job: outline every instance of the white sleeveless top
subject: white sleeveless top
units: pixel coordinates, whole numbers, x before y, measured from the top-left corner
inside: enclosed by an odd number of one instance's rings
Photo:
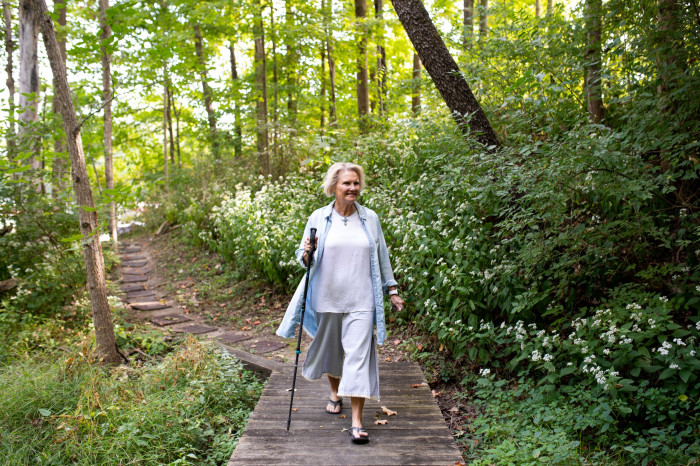
[[[370,247],[369,240],[362,227],[360,218],[357,211],[347,218],[347,226],[343,216],[332,209],[330,226],[325,243],[323,255],[316,271],[311,301],[312,308],[318,313],[374,312],[374,300],[371,277],[370,264]]]

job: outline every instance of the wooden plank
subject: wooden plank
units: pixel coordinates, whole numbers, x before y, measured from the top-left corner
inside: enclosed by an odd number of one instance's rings
[[[283,366],[280,371],[272,371],[262,395],[232,456],[229,464],[389,464],[432,464],[453,465],[462,461],[460,453],[446,425],[439,408],[427,385],[411,388],[412,384],[421,384],[425,379],[418,365],[410,362],[380,363],[380,379],[381,401],[367,400],[363,412],[363,422],[371,438],[368,445],[352,445],[347,429],[351,426],[350,399],[345,399],[343,410],[346,419],[325,413],[326,401],[329,393],[327,380],[308,381],[298,374],[290,432],[286,430],[293,367]],[[381,409],[382,404],[399,413],[394,416],[388,417]],[[373,425],[376,418],[389,420],[386,425]]]

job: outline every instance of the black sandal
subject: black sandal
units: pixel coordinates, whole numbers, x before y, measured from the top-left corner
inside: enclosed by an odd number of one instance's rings
[[[362,436],[361,433],[365,433],[367,432],[364,428],[358,427],[351,427],[349,434],[351,438],[352,443],[357,444],[365,444],[369,442],[369,436]],[[357,431],[359,437],[355,437],[354,432]]]
[[[333,408],[338,408],[336,407],[340,406],[340,408],[337,412],[331,411],[327,408],[326,407],[326,412],[329,414],[336,415],[340,414],[342,411],[342,407],[343,403],[341,398],[340,400],[334,401],[330,399],[328,401],[332,406],[333,404]]]

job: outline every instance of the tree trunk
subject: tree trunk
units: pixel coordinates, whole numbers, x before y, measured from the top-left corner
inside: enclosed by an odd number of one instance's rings
[[[163,97],[163,106],[162,125],[163,137],[162,141],[163,149],[164,175],[166,192],[168,191],[169,181],[169,171],[168,148],[167,115],[168,103],[169,99],[168,97],[167,74],[167,68],[164,66]]]
[[[262,14],[262,7],[259,0],[255,0],[255,14],[253,30],[255,47],[254,60],[256,89],[257,139],[257,147],[259,162],[259,170],[264,175],[270,175],[270,162],[268,144],[269,137],[267,125],[267,100],[266,67],[265,42]]]
[[[239,85],[239,79],[237,69],[234,45],[233,41],[231,41],[229,46],[231,70],[233,92],[234,110],[234,117],[235,121],[234,126],[234,153],[236,158],[240,158],[242,154],[242,138],[241,115],[239,99],[240,95],[238,87]]]
[[[541,15],[541,0],[535,0],[535,15],[536,17],[540,17]]]
[[[554,0],[547,0],[547,15],[551,15],[553,12],[554,4]]]
[[[63,63],[59,46],[48,10],[44,0],[31,0],[31,5],[39,14],[41,31],[54,78],[55,92],[61,103],[62,118],[72,167],[72,179],[78,208],[80,229],[83,236],[83,250],[87,275],[87,281],[91,300],[98,359],[104,363],[117,364],[121,359],[117,349],[109,305],[107,299],[104,261],[99,236],[97,217],[85,161],[79,127],[67,79],[66,69]]]
[[[595,123],[601,122],[604,117],[604,110],[602,96],[601,73],[601,64],[602,54],[601,50],[602,16],[602,0],[586,0],[584,9],[586,26],[587,38],[586,64],[585,68],[586,74],[586,80],[585,87],[586,91],[587,107],[590,119]]]
[[[478,141],[490,148],[501,147],[497,136],[467,83],[461,75],[458,67],[441,38],[430,17],[420,0],[392,0],[395,10],[426,70],[433,80],[461,130],[467,132],[467,125]]]
[[[52,165],[52,189],[51,194],[54,201],[58,200],[61,193],[65,191],[66,187],[65,179],[66,177],[66,160],[64,156],[66,152],[66,146],[64,137],[58,133],[54,135],[54,155]],[[57,32],[57,38],[64,65],[65,66],[67,57],[66,52],[65,32],[67,19],[66,14],[66,1],[59,3],[54,3],[54,15],[57,16],[57,23],[60,28]],[[58,99],[54,97],[52,101],[52,112],[56,121],[60,121],[61,116]]]
[[[19,101],[19,130],[18,139],[21,151],[31,153],[29,160],[32,169],[36,170],[33,185],[37,192],[43,192],[40,170],[42,165],[40,160],[41,150],[41,144],[36,129],[32,127],[38,120],[38,108],[40,88],[40,83],[38,61],[38,35],[40,15],[33,0],[20,0],[19,13],[19,46],[20,50]]]
[[[323,135],[323,130],[325,127],[325,117],[326,95],[326,53],[325,44],[322,44],[320,49],[321,57],[321,77],[320,81],[321,85],[320,95],[321,93],[320,108],[320,123],[321,135]],[[324,6],[322,1],[322,12]]]
[[[325,44],[327,53],[329,72],[329,94],[330,99],[329,104],[329,123],[330,127],[337,127],[337,111],[335,87],[335,61],[333,56],[332,33],[332,29],[331,25],[332,21],[332,0],[328,0],[328,9],[324,15],[325,25]]]
[[[465,46],[469,43],[473,37],[474,21],[474,0],[463,0],[463,24],[464,30],[463,34]]]
[[[288,120],[291,127],[290,137],[294,137],[294,129],[296,125],[296,121],[298,108],[297,100],[298,84],[298,76],[297,72],[299,57],[298,47],[293,40],[293,30],[295,26],[294,14],[290,0],[285,0],[285,25],[286,33],[284,34],[286,51],[285,68],[285,85],[288,95],[287,105],[288,113]]]
[[[102,94],[103,102],[106,102],[104,106],[104,147],[106,187],[109,191],[114,189],[113,153],[112,144],[111,77],[111,54],[108,49],[112,33],[110,24],[107,21],[107,11],[109,8],[109,0],[99,0],[99,16],[102,46],[101,46],[102,80],[103,90]],[[116,205],[113,200],[109,206],[110,217],[109,224],[111,238],[116,249],[118,240],[116,209]]]
[[[656,58],[658,81],[657,91],[659,96],[661,114],[676,110],[677,104],[669,95],[673,89],[672,79],[673,75],[686,70],[686,59],[682,56],[683,45],[678,38],[680,6],[677,0],[658,0],[658,24]]]
[[[480,6],[479,29],[479,40],[485,40],[488,36],[488,9],[489,7],[488,0],[480,0]]]
[[[358,124],[360,133],[366,133],[368,129],[369,99],[368,73],[367,66],[367,25],[365,24],[367,13],[366,0],[355,0],[355,14],[357,26],[357,33],[356,40],[358,48],[357,63],[357,92]]]
[[[167,124],[168,128],[169,146],[170,162],[171,166],[175,166],[175,149],[173,129],[172,120],[172,115],[173,97],[171,88],[171,84],[169,78],[166,82],[166,92],[168,99],[168,104],[166,110]]]
[[[5,48],[7,56],[7,61],[6,70],[7,78],[6,83],[8,91],[8,101],[9,107],[8,111],[9,129],[7,135],[7,155],[10,161],[13,161],[16,154],[15,140],[16,132],[14,120],[15,116],[15,85],[13,77],[13,54],[15,46],[12,36],[12,19],[9,1],[3,1],[4,30],[5,32]]]
[[[220,157],[216,117],[213,108],[213,99],[211,89],[208,84],[208,78],[206,68],[206,64],[203,49],[202,37],[199,24],[193,26],[194,32],[196,53],[200,69],[200,76],[202,81],[203,95],[210,133],[210,141],[214,158],[217,159]]]
[[[278,77],[277,58],[276,37],[277,33],[275,29],[274,16],[274,9],[272,5],[270,7],[270,32],[272,48],[273,70],[273,132],[272,136],[273,154],[273,161],[279,165],[279,171],[283,173],[284,171],[284,162],[278,158],[278,131],[279,127],[278,122]]]
[[[418,54],[414,52],[413,57],[413,68],[412,75],[413,79],[412,88],[412,111],[415,118],[420,114],[421,104],[420,88],[421,80],[421,62]]]
[[[178,111],[175,102],[171,95],[172,108],[173,106],[173,112],[175,116],[176,122],[176,137],[175,142],[177,150],[177,164],[178,168],[182,168],[181,156],[180,147],[180,118],[179,120],[180,115],[180,111]]]
[[[383,116],[385,112],[385,103],[387,99],[387,72],[386,51],[384,45],[384,32],[385,24],[383,20],[383,0],[374,0],[375,12],[375,18],[378,22],[380,31],[376,39],[378,43],[377,46],[377,57],[376,64],[378,99],[379,104],[378,109],[378,115]]]

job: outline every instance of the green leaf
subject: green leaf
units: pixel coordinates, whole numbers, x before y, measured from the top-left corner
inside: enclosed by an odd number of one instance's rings
[[[683,382],[688,382],[689,377],[690,379],[691,371],[688,369],[683,369],[685,370],[681,370],[679,374],[680,377]]]
[[[679,394],[678,399],[682,402],[684,402],[688,400],[688,396],[684,394],[680,395]]]
[[[50,410],[41,408],[37,410],[39,411],[39,413],[44,417],[46,417],[51,416],[52,412]]]
[[[570,365],[572,366],[568,366],[561,369],[560,374],[562,376],[564,376],[572,373],[578,368],[574,365]]]

